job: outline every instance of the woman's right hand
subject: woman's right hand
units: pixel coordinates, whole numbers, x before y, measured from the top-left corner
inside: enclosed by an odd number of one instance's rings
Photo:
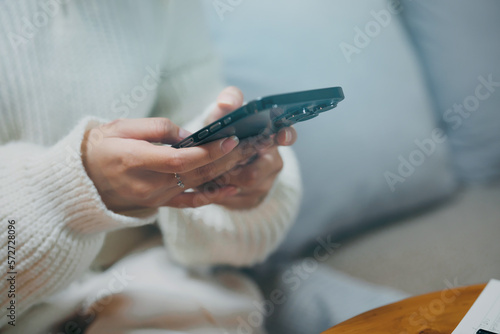
[[[144,118],[142,119],[120,119],[87,131],[82,144],[82,159],[87,173],[94,183],[103,201],[110,210],[117,212],[145,208],[156,208],[161,206],[182,207],[197,207],[219,201],[225,197],[235,195],[238,189],[233,186],[225,187],[211,193],[185,192],[186,189],[195,188],[230,170],[240,162],[254,155],[256,151],[250,147],[238,146],[239,140],[235,137],[225,138],[196,147],[176,149],[169,146],[157,145],[152,143],[175,144],[190,134],[165,118]],[[174,173],[186,184],[184,188],[180,187]]]

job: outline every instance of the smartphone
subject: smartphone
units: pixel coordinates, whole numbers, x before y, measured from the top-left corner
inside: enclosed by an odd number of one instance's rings
[[[326,88],[267,96],[252,101],[208,125],[186,138],[171,146],[175,148],[183,148],[197,146],[218,139],[234,135],[241,139],[262,135],[268,136],[282,128],[311,119],[317,116],[321,113],[336,107],[338,103],[344,99],[343,91],[341,87]]]

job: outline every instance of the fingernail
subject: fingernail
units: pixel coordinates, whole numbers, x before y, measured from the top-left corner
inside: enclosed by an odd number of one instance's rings
[[[182,128],[179,128],[179,132],[178,134],[179,138],[183,139],[191,135],[192,133],[189,131]]]
[[[232,94],[228,93],[225,93],[220,96],[219,95],[218,102],[220,104],[225,104],[231,106],[235,106],[237,103],[238,102],[236,97]]]
[[[231,137],[224,139],[221,143],[221,149],[224,154],[231,152],[238,144],[239,143],[239,139],[235,136],[231,136]]]
[[[291,142],[292,138],[292,134],[290,129],[285,129],[285,143],[288,144]]]

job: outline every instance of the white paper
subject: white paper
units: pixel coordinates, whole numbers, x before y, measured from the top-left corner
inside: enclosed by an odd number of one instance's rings
[[[459,324],[452,334],[475,334],[478,329],[484,329],[496,333],[500,333],[500,280],[490,280],[490,281],[474,303],[468,312]]]

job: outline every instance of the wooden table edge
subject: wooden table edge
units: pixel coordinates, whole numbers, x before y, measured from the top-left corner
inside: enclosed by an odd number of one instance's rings
[[[390,333],[401,334],[450,334],[455,328],[470,308],[486,285],[486,283],[468,286],[452,287],[446,289],[412,297],[365,312],[347,320],[321,333],[323,334],[386,334]]]

